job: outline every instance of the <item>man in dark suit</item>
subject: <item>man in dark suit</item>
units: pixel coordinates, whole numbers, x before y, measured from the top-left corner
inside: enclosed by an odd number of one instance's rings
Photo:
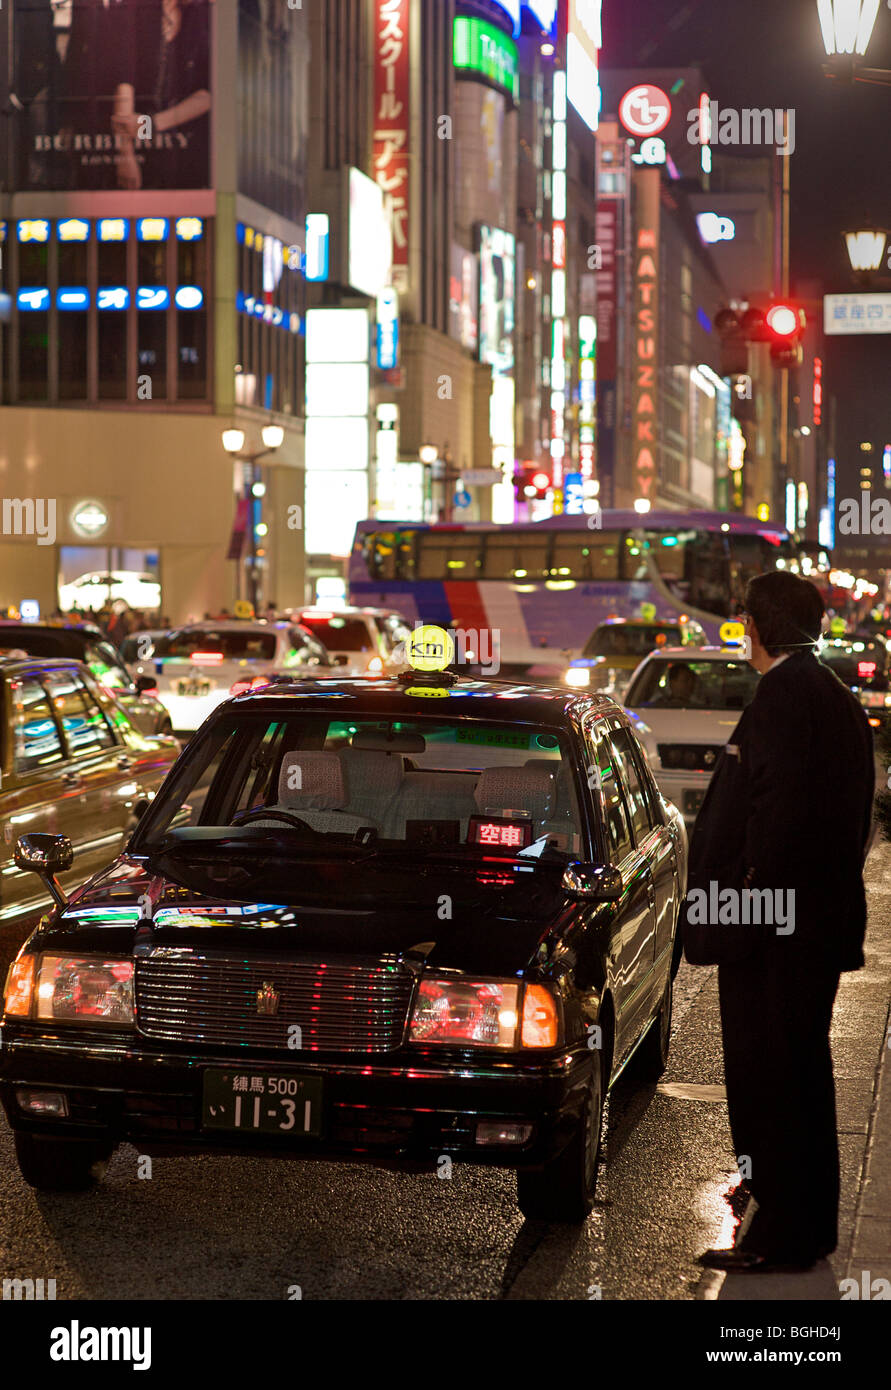
[[[727,743],[696,822],[690,849],[689,889],[700,889],[698,914],[688,891],[684,939],[688,959],[699,964],[717,961],[729,1119],[739,1170],[758,1206],[745,1237],[732,1250],[708,1250],[699,1260],[709,1268],[746,1272],[807,1268],[837,1247],[839,1167],[829,1029],[840,972],[862,967],[866,912],[862,870],[870,833],[874,783],[873,739],[865,714],[853,695],[815,655],[824,609],[816,587],[790,572],[778,571],[753,578],[745,592],[751,664],[762,674],[754,697]],[[756,889],[763,912],[734,911],[735,902],[753,898]],[[719,892],[728,889],[725,908],[713,915]],[[712,897],[707,920],[701,906],[711,887]]]

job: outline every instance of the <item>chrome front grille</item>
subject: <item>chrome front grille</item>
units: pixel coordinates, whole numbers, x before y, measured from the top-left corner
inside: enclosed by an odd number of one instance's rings
[[[414,976],[398,959],[346,960],[329,963],[290,957],[258,959],[220,953],[163,948],[136,964],[137,1027],[147,1037],[212,1046],[283,1049],[296,1059],[301,1051],[384,1052],[400,1047],[406,1030]],[[288,1032],[296,1023],[301,1033]]]

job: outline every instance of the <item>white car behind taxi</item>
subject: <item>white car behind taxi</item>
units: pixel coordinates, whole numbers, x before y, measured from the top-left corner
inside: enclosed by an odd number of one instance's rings
[[[637,719],[637,729],[661,792],[679,808],[689,829],[693,825],[718,760],[743,712],[754,696],[759,675],[734,647],[686,647],[663,648],[650,654],[634,671],[622,703]]]

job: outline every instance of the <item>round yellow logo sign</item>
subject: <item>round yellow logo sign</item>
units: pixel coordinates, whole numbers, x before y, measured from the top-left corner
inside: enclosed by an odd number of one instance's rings
[[[745,628],[744,624],[736,621],[728,621],[721,625],[719,631],[719,635],[722,643],[727,644],[734,644],[742,642],[745,636]]]
[[[432,672],[445,670],[454,659],[455,651],[454,641],[446,630],[434,625],[422,625],[414,630],[405,645],[406,657],[409,665],[415,670]]]
[[[240,599],[234,603],[234,616],[240,620],[252,620],[255,616],[254,607],[249,601]]]

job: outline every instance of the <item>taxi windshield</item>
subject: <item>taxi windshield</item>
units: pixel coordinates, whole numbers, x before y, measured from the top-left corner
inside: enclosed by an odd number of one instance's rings
[[[666,624],[615,624],[602,624],[594,630],[583,651],[583,657],[609,656],[630,656],[643,657],[659,645],[680,645],[682,640],[681,630],[678,625]]]
[[[747,662],[740,660],[704,660],[667,659],[652,659],[642,667],[626,693],[624,703],[631,708],[659,708],[725,710],[743,710],[754,697],[758,674]]]
[[[268,716],[250,712],[216,722],[195,740],[189,754],[149,810],[133,845],[134,853],[148,853],[165,846],[182,830],[247,827],[260,839],[283,837],[302,848],[315,846],[320,840],[413,847],[411,852],[447,848],[470,854],[489,849],[516,854],[535,846],[577,857],[581,844],[577,802],[563,734],[531,726],[460,719],[383,719],[366,716],[335,720],[320,714]]]

